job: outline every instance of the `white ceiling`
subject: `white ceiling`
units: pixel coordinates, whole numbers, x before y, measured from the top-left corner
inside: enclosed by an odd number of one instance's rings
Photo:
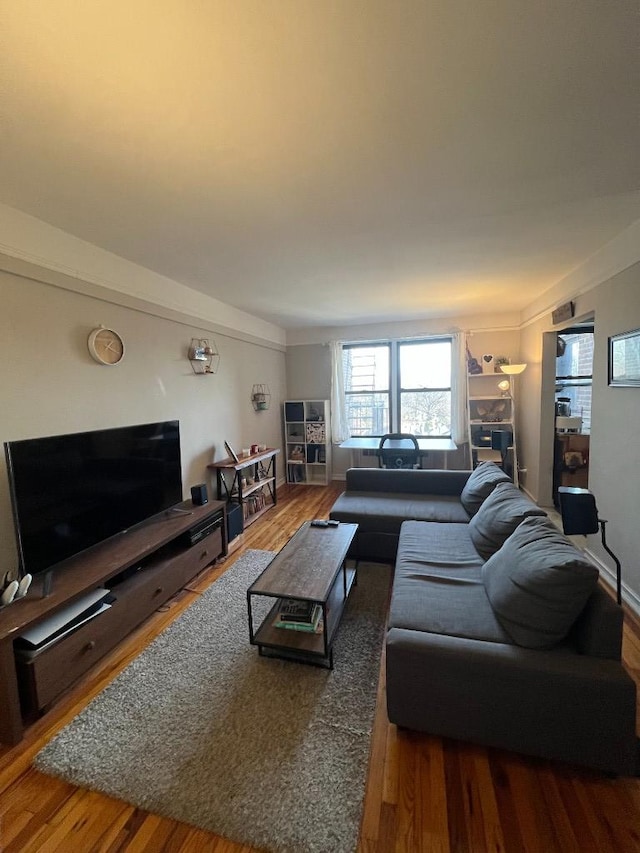
[[[520,310],[640,217],[640,151],[638,3],[621,0],[312,0],[46,0],[0,0],[1,133],[0,200],[107,250],[286,328],[335,325]]]

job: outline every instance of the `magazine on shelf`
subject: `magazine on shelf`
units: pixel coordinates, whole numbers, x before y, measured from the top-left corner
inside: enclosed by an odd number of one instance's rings
[[[293,599],[280,599],[279,606],[280,618],[284,621],[303,621],[310,622],[313,617],[315,609],[317,606],[315,602]]]
[[[322,620],[322,608],[320,604],[310,603],[312,608],[311,612],[308,618],[301,618],[297,619],[282,613],[275,617],[274,626],[287,629],[310,632],[310,633],[317,632]]]
[[[305,623],[286,623],[278,620],[274,621],[274,627],[275,627],[285,630],[289,630],[302,633],[315,634],[322,634],[323,630],[323,621],[321,617],[316,625],[312,625]]]

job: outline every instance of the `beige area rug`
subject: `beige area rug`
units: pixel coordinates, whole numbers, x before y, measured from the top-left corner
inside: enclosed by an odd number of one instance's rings
[[[382,565],[361,564],[334,646],[333,671],[262,657],[248,641],[246,589],[274,556],[272,552],[249,550],[36,756],[35,767],[79,786],[100,791],[151,812],[191,824],[238,842],[280,853],[344,853],[356,848],[363,804],[391,568]]]

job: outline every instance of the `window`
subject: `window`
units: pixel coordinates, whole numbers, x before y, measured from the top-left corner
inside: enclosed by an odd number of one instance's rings
[[[424,437],[451,436],[451,374],[452,346],[450,338],[433,338],[408,341],[395,341],[344,345],[343,350],[344,380],[347,416],[352,436],[379,436],[391,432],[405,432]]]
[[[398,415],[399,431],[421,436],[451,436],[451,340],[445,341],[418,341],[399,344],[399,396]]]
[[[590,434],[591,414],[592,378],[594,343],[593,327],[576,327],[562,332],[558,337],[558,355],[556,361],[556,400],[568,401],[572,415],[582,417],[581,433]]]
[[[391,396],[390,357],[391,345],[388,343],[379,345],[347,345],[343,349],[344,381],[347,417],[352,435],[357,436],[369,435],[374,436],[390,432],[390,404]]]

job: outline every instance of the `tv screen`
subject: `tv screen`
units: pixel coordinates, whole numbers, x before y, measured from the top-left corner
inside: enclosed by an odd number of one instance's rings
[[[44,571],[180,502],[182,497],[179,421],[162,422],[49,437],[7,442],[5,448],[21,572],[34,574]]]

